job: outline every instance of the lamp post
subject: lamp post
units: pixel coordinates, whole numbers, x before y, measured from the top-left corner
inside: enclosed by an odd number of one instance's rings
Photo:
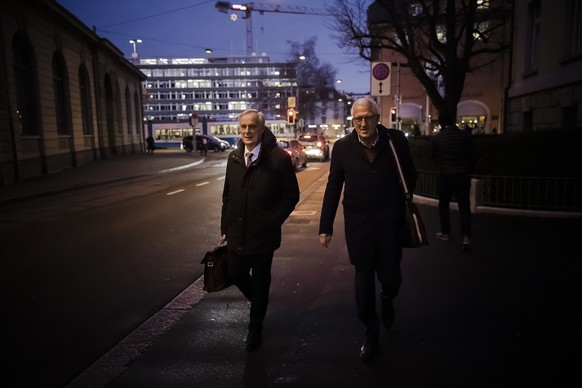
[[[138,56],[136,48],[136,45],[142,43],[142,40],[140,39],[131,39],[130,38],[129,43],[133,45],[133,48],[132,59],[134,62],[137,61]]]
[[[348,120],[348,114],[349,110],[346,106],[352,103],[349,100],[349,95],[343,90],[338,90],[339,95],[340,93],[340,98],[338,98],[337,102],[339,105],[340,118],[339,121],[339,127],[341,130],[340,134],[343,136],[346,130]],[[343,83],[342,79],[336,79],[336,84],[339,85]],[[336,137],[338,134],[336,130]]]

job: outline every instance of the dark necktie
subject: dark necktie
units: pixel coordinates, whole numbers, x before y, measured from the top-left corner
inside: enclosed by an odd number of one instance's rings
[[[252,161],[253,153],[251,152],[247,152],[246,155],[246,166],[249,167],[251,165]]]

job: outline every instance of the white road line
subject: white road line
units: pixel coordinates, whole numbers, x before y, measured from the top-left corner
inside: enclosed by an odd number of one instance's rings
[[[202,182],[198,184],[195,185],[198,187],[203,186],[208,184],[211,182],[205,181],[207,182]]]
[[[225,178],[225,176],[224,176],[217,178],[217,180],[224,180]]]
[[[167,193],[165,194],[168,196],[172,195],[185,191],[185,189],[180,189],[175,191]]]
[[[204,158],[200,160],[189,164],[176,167],[160,171],[158,172],[160,173],[164,173],[169,172],[176,171],[192,167],[202,164],[204,162],[205,158]]]

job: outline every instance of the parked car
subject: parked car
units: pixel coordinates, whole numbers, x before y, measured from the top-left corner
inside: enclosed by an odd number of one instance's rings
[[[196,135],[196,150],[199,151],[202,145],[202,139],[205,138],[207,139],[208,149],[216,152],[221,151],[223,152],[228,149],[231,148],[230,143],[215,136],[207,135]],[[194,148],[193,140],[193,136],[185,136],[182,140],[181,148],[188,152],[192,152]]]
[[[327,139],[322,135],[308,134],[304,134],[299,136],[297,140],[305,147],[305,153],[309,159],[317,159],[321,161],[329,160],[330,152],[329,143]]]
[[[303,167],[307,167],[307,156],[304,150],[305,147],[300,144],[298,140],[294,139],[287,140],[278,140],[278,146],[286,151],[291,157],[293,166],[295,170],[298,170],[300,166]]]

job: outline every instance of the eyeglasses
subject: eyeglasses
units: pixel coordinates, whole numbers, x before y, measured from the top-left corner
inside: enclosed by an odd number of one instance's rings
[[[372,115],[368,116],[354,117],[352,119],[354,123],[360,124],[365,121],[367,123],[372,121],[378,117],[378,115]]]

